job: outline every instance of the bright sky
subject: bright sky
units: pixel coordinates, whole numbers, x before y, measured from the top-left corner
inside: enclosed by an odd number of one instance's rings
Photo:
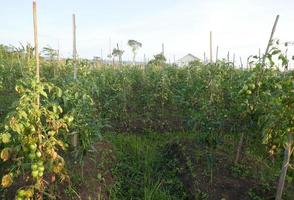
[[[202,59],[205,51],[208,57],[209,47],[209,31],[213,31],[213,52],[219,45],[219,57],[226,57],[228,50],[231,56],[236,53],[236,61],[241,55],[244,63],[247,56],[258,53],[259,48],[264,52],[276,14],[280,14],[280,18],[275,36],[283,41],[294,41],[294,0],[183,0],[75,0],[37,0],[39,22],[40,46],[49,45],[53,48],[60,48],[63,57],[70,57],[72,53],[72,13],[76,13],[77,29],[77,40],[78,54],[82,57],[90,58],[101,55],[101,48],[104,59],[109,52],[110,37],[112,48],[118,43],[125,52],[123,59],[127,60],[131,59],[131,51],[127,44],[128,39],[134,39],[140,41],[143,45],[138,54],[137,60],[143,60],[143,55],[149,58],[156,54],[161,52],[161,44],[164,43],[167,58],[173,61],[175,55],[178,59],[186,54],[191,53]],[[0,43],[16,45],[28,42],[33,44],[32,4],[32,0],[0,0]]]

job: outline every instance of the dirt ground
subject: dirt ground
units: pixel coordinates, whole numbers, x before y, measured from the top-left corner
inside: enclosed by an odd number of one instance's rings
[[[222,199],[229,200],[238,200],[236,199],[249,200],[253,197],[248,194],[253,191],[260,196],[264,197],[266,199],[274,199],[273,191],[265,190],[263,188],[257,180],[244,176],[234,176],[231,169],[232,165],[227,155],[218,151],[216,152],[211,151],[206,147],[197,145],[194,140],[182,139],[178,141],[173,141],[167,144],[164,151],[165,157],[173,162],[175,162],[180,170],[178,172],[178,176],[181,180],[185,188],[186,192],[191,200],[200,199],[218,200]]]

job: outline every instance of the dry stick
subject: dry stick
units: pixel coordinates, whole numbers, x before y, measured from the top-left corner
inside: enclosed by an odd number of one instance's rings
[[[234,163],[236,166],[238,164],[240,157],[243,144],[244,138],[244,131],[242,131],[240,139],[237,147],[237,151]]]
[[[210,31],[210,62],[211,64],[213,59],[212,56],[212,31]]]
[[[73,27],[73,58],[74,74],[74,79],[76,82],[77,78],[77,74],[78,72],[76,59],[77,57],[76,40],[76,25],[75,14],[72,15]],[[72,138],[72,139],[71,143],[74,148],[76,148],[77,147],[78,139],[77,133],[75,133]]]
[[[290,164],[290,161],[291,155],[293,152],[292,148],[293,142],[293,138],[290,132],[288,135],[288,139],[284,152],[284,156],[282,168],[277,189],[277,191],[276,195],[275,200],[281,200],[282,198],[284,186],[286,176],[288,168]]]
[[[268,54],[269,48],[271,44],[272,40],[273,37],[276,29],[277,24],[279,19],[279,15],[277,15],[272,29],[271,33],[266,49],[265,54],[263,56],[262,62],[262,66],[264,66],[265,62],[266,55]]]
[[[233,54],[233,68],[235,65],[235,54]]]
[[[162,44],[162,55],[166,54],[165,53],[165,47],[163,42]]]

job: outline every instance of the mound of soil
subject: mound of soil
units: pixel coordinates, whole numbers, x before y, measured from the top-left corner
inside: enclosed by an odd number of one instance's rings
[[[234,200],[239,199],[246,200],[252,199],[252,193],[256,194],[259,196],[266,197],[266,199],[273,199],[274,194],[269,191],[265,191],[258,181],[253,178],[242,176],[234,176],[232,172],[232,162],[228,155],[223,152],[212,150],[205,146],[197,144],[194,140],[188,139],[181,139],[179,140],[173,140],[166,145],[163,151],[164,156],[166,160],[166,170],[171,170],[178,169],[177,174],[183,185],[187,198],[192,200],[199,199],[219,200],[223,199],[228,200]],[[168,168],[168,166],[173,166],[174,169]]]

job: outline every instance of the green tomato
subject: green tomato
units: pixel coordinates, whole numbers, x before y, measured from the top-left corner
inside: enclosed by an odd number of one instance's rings
[[[34,133],[36,131],[34,126],[31,126],[30,129],[31,132]]]
[[[33,170],[32,173],[33,178],[37,178],[39,173],[37,170]]]
[[[249,95],[253,93],[249,90],[247,90],[247,94]]]
[[[20,197],[24,197],[25,195],[25,191],[23,190],[19,190],[18,193],[19,198]]]
[[[43,166],[43,161],[41,159],[39,162],[38,160],[38,165],[39,167]]]
[[[35,151],[37,149],[37,145],[36,144],[32,144],[29,146],[31,151]]]
[[[37,151],[36,154],[36,155],[39,159],[42,155],[40,151]]]
[[[38,168],[39,173],[40,172],[44,172],[45,169],[44,166],[42,166]]]
[[[35,159],[36,155],[35,153],[31,153],[30,152],[29,157],[31,160]]]
[[[39,172],[38,175],[40,177],[44,176],[43,175],[43,172]]]
[[[38,169],[38,165],[36,164],[32,164],[31,167],[32,170],[37,170]]]

